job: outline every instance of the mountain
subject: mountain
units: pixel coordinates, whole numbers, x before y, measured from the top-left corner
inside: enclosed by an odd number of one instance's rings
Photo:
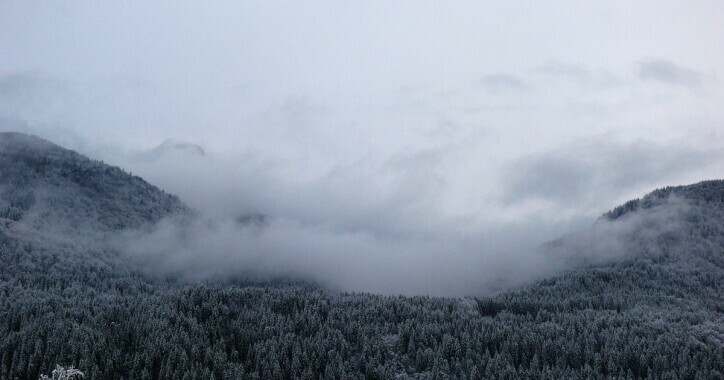
[[[173,157],[179,155],[197,157],[202,157],[206,156],[206,153],[202,147],[196,144],[168,139],[156,147],[148,151],[142,153],[138,155],[138,158],[149,161],[155,161],[167,157]]]
[[[90,159],[36,137],[15,133],[0,133],[0,379],[36,379],[59,365],[76,367],[92,379],[483,379],[643,378],[724,379],[724,265],[724,180],[661,189],[612,210],[582,233],[564,237],[548,247],[551,259],[584,259],[589,251],[619,251],[603,260],[579,260],[565,272],[493,297],[438,298],[336,293],[310,285],[272,286],[233,284],[190,284],[178,279],[152,279],[144,277],[104,243],[119,231],[151,225],[168,216],[194,214],[177,198],[120,169]],[[242,220],[238,223],[256,223],[256,219]]]
[[[671,186],[656,190],[642,198],[629,201],[604,214],[603,217],[609,220],[614,220],[632,212],[643,209],[649,209],[660,205],[667,199],[672,196],[683,198],[697,205],[705,205],[710,203],[716,205],[724,204],[724,189],[722,180],[711,180],[707,181],[703,181],[693,185],[683,186]]]
[[[65,249],[65,256],[86,254],[104,249],[103,243],[119,231],[154,223],[169,215],[193,213],[176,196],[168,194],[138,177],[130,174],[117,167],[110,166],[59,146],[35,136],[20,133],[6,132],[0,134],[0,227],[0,237],[6,240],[11,239],[53,252]]]
[[[19,133],[6,132],[0,134],[0,214],[6,225],[21,219],[30,224],[71,227],[76,233],[81,229],[109,231],[138,226],[144,223],[153,223],[172,213],[189,211],[177,198],[164,192],[140,178],[129,174],[120,169],[89,158],[51,143],[38,137]]]
[[[590,228],[555,240],[544,245],[544,252],[554,260],[574,262],[578,264],[601,264],[617,258],[621,259],[633,257],[640,259],[664,260],[672,265],[703,270],[713,270],[724,267],[724,255],[720,247],[724,247],[724,226],[721,222],[724,218],[724,180],[709,180],[686,186],[668,187],[656,190],[639,199],[634,199],[603,214]]]

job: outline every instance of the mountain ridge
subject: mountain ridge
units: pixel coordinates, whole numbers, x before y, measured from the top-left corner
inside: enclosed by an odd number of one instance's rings
[[[87,157],[74,151],[63,148],[39,137],[15,132],[0,133],[0,197],[4,202],[0,207],[0,217],[14,222],[25,216],[41,218],[43,223],[69,224],[78,226],[77,232],[81,232],[81,227],[109,231],[140,226],[145,223],[153,223],[171,214],[189,212],[189,208],[175,196],[167,193],[137,176],[132,175],[119,168]]]
[[[612,218],[601,218],[596,225],[622,226],[631,253],[611,261],[590,263],[495,296],[454,298],[386,296],[361,293],[334,293],[318,287],[206,283],[193,285],[179,280],[150,280],[110,252],[93,250],[87,255],[77,255],[73,239],[84,239],[94,231],[109,235],[124,229],[142,227],[171,215],[191,212],[180,200],[128,173],[36,138],[0,134],[0,313],[0,379],[35,379],[59,365],[74,365],[93,379],[182,379],[187,378],[314,379],[448,379],[515,378],[571,379],[724,378],[724,271],[723,180],[660,189],[610,211]],[[681,220],[660,230],[656,223],[679,214]],[[670,203],[671,195],[687,201]]]
[[[695,202],[707,202],[724,203],[724,180],[720,179],[710,179],[687,185],[667,186],[662,188],[656,189],[642,197],[631,200],[604,213],[601,218],[610,220],[614,220],[630,212],[642,209],[647,209],[661,204],[663,200],[673,195],[682,197]]]

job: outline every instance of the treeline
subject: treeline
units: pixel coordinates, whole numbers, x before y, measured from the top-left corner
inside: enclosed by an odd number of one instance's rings
[[[393,297],[364,294],[336,294],[317,289],[298,287],[224,287],[207,285],[187,286],[149,281],[116,267],[112,261],[60,254],[20,246],[6,237],[3,241],[0,295],[0,379],[34,379],[60,365],[74,365],[92,379],[357,379],[424,378],[438,379],[527,378],[660,378],[713,379],[722,377],[723,352],[715,333],[721,330],[721,280],[704,271],[685,272],[671,260],[640,259],[576,272],[545,281],[526,289],[490,298]]]

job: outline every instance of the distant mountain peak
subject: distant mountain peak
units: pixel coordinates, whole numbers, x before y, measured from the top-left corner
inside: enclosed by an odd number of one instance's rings
[[[187,142],[168,139],[161,144],[155,149],[164,150],[173,150],[182,151],[197,155],[204,156],[205,152],[203,148],[199,145]]]
[[[195,157],[202,157],[206,156],[205,150],[199,145],[182,141],[177,141],[172,139],[168,139],[156,147],[139,155],[139,157],[148,160],[154,161],[170,155],[181,155]]]

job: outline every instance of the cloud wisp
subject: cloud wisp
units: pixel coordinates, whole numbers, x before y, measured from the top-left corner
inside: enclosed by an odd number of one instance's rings
[[[551,151],[523,157],[510,162],[506,171],[504,196],[506,201],[512,203],[533,199],[542,199],[556,202],[560,206],[579,204],[594,201],[596,197],[604,198],[649,184],[655,184],[668,177],[678,175],[714,163],[724,152],[720,149],[700,149],[692,147],[654,144],[643,140],[626,143],[618,142],[609,138],[603,137],[596,140],[581,140],[557,148]]]
[[[508,74],[494,74],[483,77],[480,81],[480,85],[492,93],[503,93],[509,91],[517,91],[525,89],[527,85],[522,79],[516,76]]]
[[[680,66],[669,60],[659,59],[641,61],[638,64],[638,75],[641,80],[646,81],[650,81],[693,88],[701,87],[703,84],[704,75],[693,70]]]

